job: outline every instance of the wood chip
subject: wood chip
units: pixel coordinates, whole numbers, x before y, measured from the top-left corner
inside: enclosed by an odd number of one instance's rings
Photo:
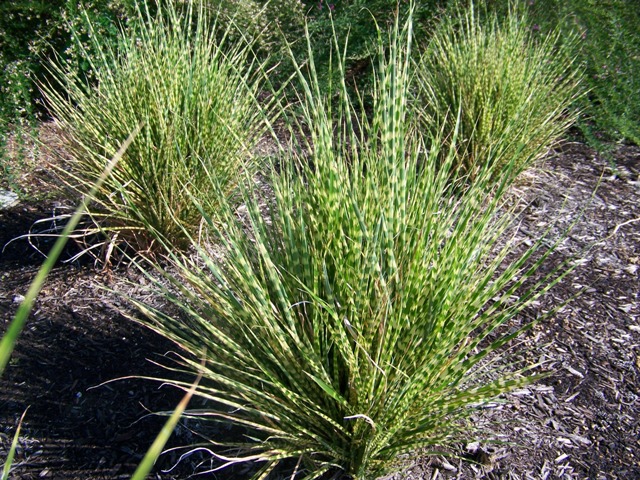
[[[584,375],[580,372],[571,367],[572,366],[565,365],[565,367],[564,368],[573,375],[578,377],[582,379],[584,378]]]

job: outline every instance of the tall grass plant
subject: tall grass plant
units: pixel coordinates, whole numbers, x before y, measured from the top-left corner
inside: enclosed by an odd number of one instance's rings
[[[570,109],[579,95],[580,72],[572,56],[571,46],[576,44],[577,36],[561,39],[560,30],[549,32],[540,38],[532,33],[525,11],[511,2],[511,8],[502,17],[486,12],[482,16],[473,3],[461,2],[465,6],[453,10],[456,14],[444,19],[431,38],[418,63],[417,74],[418,81],[417,110],[423,118],[422,126],[433,135],[442,129],[449,133],[457,123],[461,132],[457,139],[457,168],[472,180],[478,171],[483,171],[489,162],[503,162],[493,170],[499,174],[506,171],[516,174],[540,158],[550,147],[560,140],[577,117],[577,109]],[[504,169],[504,162],[513,162],[513,169]]]
[[[500,355],[504,346],[529,326],[502,329],[564,274],[559,268],[539,281],[532,280],[539,266],[552,253],[537,243],[508,263],[515,244],[504,237],[514,219],[501,200],[509,181],[494,182],[496,164],[505,169],[516,168],[517,159],[508,148],[494,149],[468,189],[456,188],[460,121],[426,136],[408,109],[410,100],[412,18],[392,29],[388,40],[379,42],[373,109],[351,101],[345,78],[344,52],[336,48],[334,67],[341,82],[322,89],[312,60],[298,69],[300,117],[290,116],[292,144],[282,145],[281,162],[270,178],[274,197],[265,199],[258,193],[246,189],[246,211],[241,217],[233,206],[225,208],[224,228],[209,223],[216,246],[210,250],[196,244],[198,255],[171,254],[173,273],[151,264],[144,268],[152,279],[160,273],[156,286],[180,311],[174,315],[134,299],[145,316],[145,323],[180,346],[178,367],[204,375],[195,392],[203,407],[186,411],[185,416],[215,423],[230,423],[244,430],[233,442],[214,437],[190,448],[213,455],[216,469],[251,460],[261,467],[256,476],[262,478],[288,458],[291,470],[308,479],[331,475],[368,480],[395,468],[399,455],[421,449],[429,452],[459,439],[477,438],[472,423],[464,421],[482,404],[511,389],[534,380],[525,367],[502,373],[483,361]],[[186,391],[191,385],[174,382]]]
[[[632,142],[640,145],[640,45],[640,9],[637,2],[625,0],[576,0],[569,2],[558,0],[534,0],[526,3],[529,25],[534,37],[541,38],[554,31],[562,31],[561,39],[570,39],[569,45],[584,71],[583,80],[587,94],[582,97],[579,105],[582,112],[578,126],[588,142],[599,149],[605,151],[614,147],[616,142]],[[504,1],[489,1],[489,9],[505,16]],[[573,41],[577,36],[579,41]]]
[[[187,246],[183,228],[193,235],[199,227],[200,215],[187,193],[191,192],[212,212],[216,211],[217,193],[208,188],[213,176],[223,195],[231,195],[242,172],[255,166],[246,161],[259,135],[257,124],[259,113],[255,103],[260,81],[252,75],[252,57],[249,43],[225,41],[233,26],[222,28],[202,2],[191,2],[186,6],[177,6],[174,2],[159,0],[157,15],[140,4],[133,22],[138,27],[122,31],[118,44],[103,41],[96,31],[89,29],[87,46],[78,44],[84,59],[89,63],[95,82],[88,82],[66,63],[58,61],[50,68],[58,83],[42,85],[51,114],[60,125],[66,139],[65,151],[70,158],[60,173],[68,186],[84,196],[129,131],[142,122],[142,129],[111,176],[93,199],[91,213],[103,231],[127,241],[139,250],[153,248],[153,232],[169,241],[175,249]]]

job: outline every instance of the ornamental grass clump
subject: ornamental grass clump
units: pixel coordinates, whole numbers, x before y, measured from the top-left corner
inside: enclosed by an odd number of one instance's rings
[[[510,174],[516,175],[541,157],[558,141],[576,119],[578,110],[569,108],[579,95],[579,71],[570,53],[576,42],[576,37],[561,38],[559,29],[544,36],[534,35],[528,22],[525,11],[519,11],[514,3],[503,18],[487,13],[481,17],[471,1],[467,9],[445,18],[429,40],[428,45],[418,62],[417,73],[417,108],[423,119],[422,126],[433,134],[442,130],[451,132],[457,123],[460,131],[457,141],[458,158],[455,166],[472,182],[478,169],[482,170],[488,162],[502,162],[493,170],[496,176],[501,174],[505,162],[511,162],[514,168],[506,169]]]
[[[155,235],[160,235],[175,248],[183,248],[188,244],[185,232],[194,234],[202,217],[187,193],[196,195],[213,215],[219,198],[208,186],[214,177],[223,195],[231,195],[243,170],[252,170],[255,166],[246,160],[259,134],[257,129],[259,112],[254,101],[261,81],[254,74],[250,46],[239,41],[227,42],[227,35],[233,27],[223,30],[201,2],[178,3],[158,0],[156,13],[151,13],[144,2],[139,3],[130,28],[122,31],[117,44],[106,42],[89,26],[89,40],[77,39],[81,53],[90,66],[92,82],[79,78],[72,66],[59,61],[50,68],[57,83],[42,86],[51,114],[62,128],[66,140],[65,151],[69,158],[60,172],[67,185],[83,195],[87,193],[123,140],[140,125],[141,129],[112,175],[93,199],[91,213],[103,230],[128,242],[138,249],[150,248]]]
[[[305,477],[372,479],[396,467],[399,455],[421,449],[429,452],[458,440],[477,439],[473,424],[464,421],[484,403],[509,390],[533,381],[525,367],[502,372],[483,359],[495,355],[525,327],[502,328],[563,275],[558,269],[539,282],[531,279],[549,251],[532,258],[542,243],[535,244],[507,264],[515,244],[504,237],[513,217],[501,202],[507,183],[491,183],[492,169],[479,170],[475,183],[461,190],[455,183],[457,130],[441,132],[451,138],[443,152],[443,135],[424,137],[409,112],[411,19],[401,28],[396,24],[385,49],[381,45],[371,107],[352,103],[345,82],[344,62],[335,62],[342,83],[325,92],[320,89],[312,57],[305,68],[297,67],[301,101],[294,107],[303,118],[291,117],[293,145],[283,145],[281,161],[270,177],[274,196],[266,200],[250,190],[246,192],[247,209],[225,208],[224,229],[211,222],[212,237],[218,240],[213,254],[197,244],[197,257],[173,252],[171,273],[156,266],[164,278],[156,285],[183,313],[171,315],[138,301],[145,323],[180,346],[179,369],[203,375],[195,394],[202,399],[197,409],[187,410],[186,416],[239,426],[239,433],[226,443],[229,433],[189,446],[199,455],[210,452],[215,469],[246,461],[255,461],[264,477],[280,463]],[[495,158],[508,169],[512,158]],[[172,382],[187,390],[191,384]]]

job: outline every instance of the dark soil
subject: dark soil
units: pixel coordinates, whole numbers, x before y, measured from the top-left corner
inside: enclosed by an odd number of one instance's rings
[[[552,374],[535,385],[514,392],[478,413],[476,420],[484,423],[501,443],[467,443],[454,452],[465,458],[416,456],[408,459],[404,471],[391,477],[395,479],[481,478],[492,479],[640,479],[640,309],[639,305],[640,243],[640,149],[628,146],[616,150],[616,169],[583,144],[571,143],[552,153],[542,167],[527,173],[515,192],[526,204],[520,236],[534,242],[547,229],[552,240],[573,223],[577,222],[550,262],[570,260],[579,266],[522,318],[524,322],[582,293],[566,306],[528,332],[514,349],[519,357]],[[150,381],[130,378],[103,384],[122,377],[167,375],[153,363],[174,347],[165,340],[117,313],[111,306],[117,299],[97,287],[133,273],[118,269],[99,271],[90,264],[64,263],[58,264],[43,290],[0,385],[0,464],[9,446],[21,415],[27,408],[12,478],[101,479],[128,478],[163,424],[164,418],[148,413],[174,409],[181,396],[180,392]],[[0,259],[0,332],[4,331],[43,259],[26,238],[8,244]],[[49,200],[24,204],[0,213],[0,245],[29,232],[34,221],[51,216],[57,203]],[[176,462],[177,453],[169,453],[160,458],[155,479],[187,478],[195,465],[186,462],[171,473],[162,473]],[[243,478],[237,473],[209,478]],[[178,444],[187,437],[179,432],[174,441]]]
[[[51,274],[39,298],[0,384],[0,451],[6,453],[21,415],[28,407],[22,429],[13,478],[107,479],[128,478],[162,426],[164,419],[147,413],[173,409],[181,397],[178,392],[148,381],[129,379],[102,383],[132,375],[159,375],[163,372],[149,361],[157,359],[173,346],[155,334],[116,313],[105,303],[107,294],[97,288],[98,284],[109,284],[108,274],[98,272],[91,266],[60,264]],[[24,241],[11,244],[5,251],[0,264],[0,312],[4,330],[35,275],[42,258]],[[20,208],[0,213],[1,237],[25,232],[38,209]],[[21,217],[26,221],[21,225],[16,219]]]

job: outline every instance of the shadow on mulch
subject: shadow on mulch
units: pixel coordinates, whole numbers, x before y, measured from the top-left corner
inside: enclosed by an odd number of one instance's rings
[[[0,451],[6,453],[21,414],[27,409],[16,458],[14,478],[106,479],[129,478],[166,419],[149,413],[174,409],[182,396],[176,389],[137,379],[120,380],[101,385],[112,380],[133,375],[162,376],[163,370],[150,362],[173,348],[173,344],[139,325],[117,314],[101,302],[103,293],[96,288],[95,279],[102,274],[77,262],[73,264],[58,263],[45,285],[0,383]],[[25,238],[8,244],[0,258],[0,332],[5,330],[44,258]],[[50,216],[53,208],[27,205],[0,212],[0,246],[30,231],[34,222]],[[53,243],[52,239],[33,239],[45,253]],[[175,456],[159,460],[158,470],[170,466]],[[78,251],[72,244],[62,257],[69,258]]]

